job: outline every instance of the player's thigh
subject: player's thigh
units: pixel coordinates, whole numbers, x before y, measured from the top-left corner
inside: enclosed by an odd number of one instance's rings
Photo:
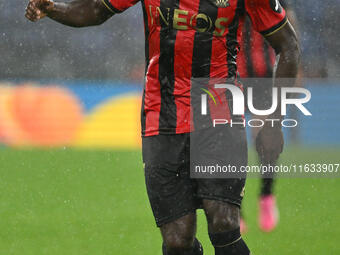
[[[161,135],[143,138],[143,156],[145,175],[146,186],[149,199],[154,216],[158,227],[173,222],[186,215],[194,213],[198,205],[195,195],[195,182],[190,178],[189,167],[189,137],[186,133],[181,135]]]

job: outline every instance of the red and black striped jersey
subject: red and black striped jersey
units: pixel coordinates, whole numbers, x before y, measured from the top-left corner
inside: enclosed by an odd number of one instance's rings
[[[242,31],[242,35],[240,41],[240,51],[238,55],[237,62],[238,71],[241,78],[260,77],[258,78],[273,77],[273,69],[276,59],[276,55],[274,50],[260,33],[255,30],[252,26],[250,18],[246,17],[244,25]],[[287,4],[285,0],[279,0],[281,6],[287,10]]]
[[[147,136],[162,134],[171,134],[186,133],[191,131],[190,121],[191,113],[190,91],[193,78],[235,78],[237,71],[237,55],[239,51],[239,40],[242,32],[245,16],[248,15],[252,21],[254,29],[265,35],[275,32],[286,23],[286,13],[277,0],[141,0],[144,15],[145,31],[145,47],[146,69],[142,108],[142,135]],[[139,0],[101,0],[114,13],[119,13],[136,4]]]

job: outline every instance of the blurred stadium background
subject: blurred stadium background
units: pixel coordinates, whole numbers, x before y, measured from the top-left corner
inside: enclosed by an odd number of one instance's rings
[[[140,147],[139,117],[144,68],[144,42],[142,14],[139,4],[99,27],[77,29],[65,27],[47,19],[33,25],[23,17],[27,1],[12,0],[0,2],[0,145],[0,254],[160,254],[160,237],[155,227],[145,192]],[[281,158],[282,163],[340,163],[340,109],[339,105],[340,85],[340,41],[338,28],[340,17],[337,10],[340,6],[339,0],[298,0],[290,2],[297,14],[303,57],[303,84],[312,92],[312,101],[307,105],[314,116],[310,118],[298,116],[301,125],[292,132],[284,131],[289,144]],[[337,179],[279,179],[276,188],[281,215],[281,223],[272,234],[263,234],[258,230],[256,221],[257,211],[258,180],[248,180],[245,204],[246,219],[249,223],[249,232],[246,236],[254,255],[265,254],[340,254],[338,239],[340,235],[340,185]],[[205,229],[206,225],[200,213],[198,234],[206,248],[207,254],[212,254]],[[250,147],[250,163],[256,163],[255,155]]]

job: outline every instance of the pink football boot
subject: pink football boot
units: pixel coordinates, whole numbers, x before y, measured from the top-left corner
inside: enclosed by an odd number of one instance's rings
[[[259,206],[260,210],[259,215],[259,226],[262,231],[266,232],[270,232],[274,230],[277,225],[279,217],[278,209],[276,204],[276,200],[274,195],[268,195],[266,196],[262,196],[260,197]]]

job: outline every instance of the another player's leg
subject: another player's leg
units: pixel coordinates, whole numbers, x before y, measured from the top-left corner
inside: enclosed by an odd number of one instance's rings
[[[208,223],[208,227],[209,235],[211,242],[215,249],[215,255],[249,255],[250,251],[241,236],[240,230],[239,219],[239,207],[236,205],[230,203],[211,200],[203,200],[203,205],[207,219]]]

